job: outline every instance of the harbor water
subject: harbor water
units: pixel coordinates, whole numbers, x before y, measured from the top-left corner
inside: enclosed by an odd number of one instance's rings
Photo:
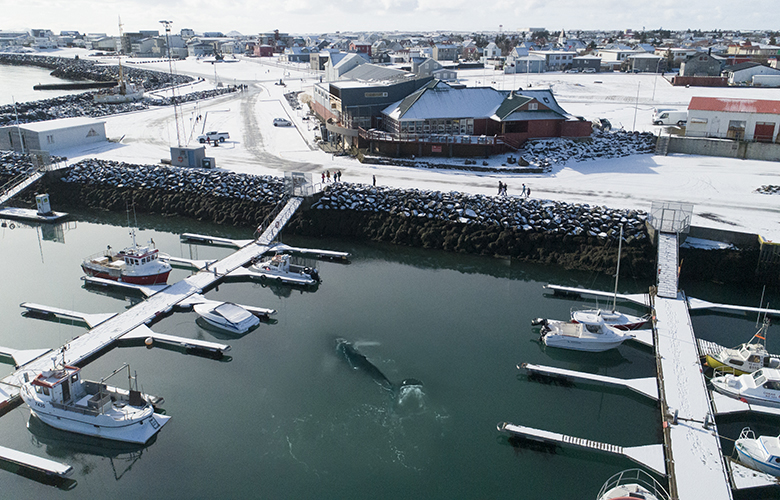
[[[44,68],[29,66],[13,66],[0,64],[0,81],[2,85],[0,89],[0,106],[16,103],[45,99],[84,92],[77,90],[34,90],[33,86],[39,84],[75,83],[78,81],[65,80],[50,75],[52,70]]]
[[[626,446],[661,443],[661,419],[656,405],[630,392],[580,383],[566,386],[529,381],[515,365],[530,362],[625,378],[653,376],[655,363],[650,349],[629,345],[598,355],[544,348],[530,323],[534,317],[567,318],[570,308],[585,302],[546,296],[541,288],[545,282],[610,290],[613,278],[490,258],[339,240],[284,239],[289,244],[351,252],[351,264],[317,262],[323,282],[315,292],[243,282],[225,283],[206,294],[209,298],[277,309],[275,319],[240,337],[202,328],[194,312],[177,312],[152,325],[153,331],[231,344],[228,358],[219,361],[155,347],[117,347],[84,367],[84,378],[96,380],[128,361],[144,392],[163,396],[170,422],[147,447],[128,446],[57,431],[33,419],[24,405],[0,418],[4,446],[73,465],[73,482],[54,486],[18,475],[10,465],[0,465],[3,488],[10,498],[56,498],[87,494],[118,498],[405,498],[593,498],[608,476],[634,465],[627,460],[566,449],[552,450],[512,446],[495,424],[505,421]],[[17,222],[0,227],[0,256],[6,264],[0,294],[0,345],[17,349],[56,348],[85,331],[82,325],[23,317],[19,303],[27,301],[90,313],[121,312],[140,298],[83,286],[80,260],[107,247],[120,248],[130,243],[125,215],[79,212],[64,226],[28,226]],[[231,250],[182,244],[177,235],[188,232],[249,239],[250,232],[181,219],[141,216],[138,241],[153,239],[160,251],[187,258],[215,259]],[[707,339],[731,345],[747,341],[754,331],[754,317],[694,316],[694,325]],[[336,348],[336,339],[346,339],[396,386],[390,392],[364,371],[355,370]],[[706,284],[695,296],[710,300],[758,303],[761,289],[735,290]],[[623,279],[620,292],[643,292],[647,285]],[[173,270],[169,283],[187,277],[188,271]],[[401,386],[403,379],[418,379],[422,384]],[[4,364],[3,376],[14,368]]]

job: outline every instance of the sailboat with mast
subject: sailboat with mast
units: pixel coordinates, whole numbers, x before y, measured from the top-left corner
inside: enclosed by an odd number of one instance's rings
[[[573,323],[596,324],[603,323],[610,327],[625,331],[637,329],[647,322],[651,317],[648,315],[640,316],[628,314],[618,311],[616,307],[617,294],[620,268],[620,263],[622,251],[623,227],[621,226],[614,288],[612,310],[607,310],[599,308],[573,309],[571,312],[571,320]]]

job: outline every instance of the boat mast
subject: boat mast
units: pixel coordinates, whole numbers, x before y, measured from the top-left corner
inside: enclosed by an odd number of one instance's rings
[[[612,312],[616,312],[616,302],[618,286],[619,273],[622,248],[623,230],[623,225],[621,225],[620,230],[619,244],[618,253],[617,263],[615,277],[615,283],[613,301],[613,305]]]

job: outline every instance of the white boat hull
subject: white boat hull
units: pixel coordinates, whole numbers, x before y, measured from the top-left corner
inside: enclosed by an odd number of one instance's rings
[[[735,377],[731,375],[726,375],[713,378],[711,381],[712,387],[718,392],[734,399],[740,400],[749,404],[756,405],[774,407],[780,407],[780,395],[775,392],[764,391],[756,388],[746,388],[742,390],[744,386],[740,384],[739,386],[735,387],[729,384],[729,380],[733,380]]]
[[[603,341],[595,342],[591,341],[585,342],[580,339],[564,335],[546,334],[543,339],[545,346],[590,352],[601,352],[616,348],[623,343],[624,339],[609,341]]]
[[[738,439],[735,444],[735,448],[737,452],[739,460],[742,464],[746,466],[764,473],[780,477],[780,464],[773,464],[763,459],[763,454],[759,448],[760,445],[757,439]]]
[[[258,317],[252,314],[239,306],[232,304],[234,313],[239,307],[243,314],[233,314],[234,321],[228,320],[225,316],[221,315],[217,312],[222,304],[217,305],[216,307],[212,304],[207,303],[205,304],[198,304],[193,307],[194,311],[205,321],[210,325],[216,328],[237,334],[241,334],[245,333],[258,325],[260,321]]]
[[[542,328],[542,339],[546,346],[589,352],[601,352],[616,348],[629,339],[634,338],[633,334],[620,332],[609,327],[602,323],[596,324],[574,323],[552,320],[546,320]]]
[[[77,413],[69,411],[59,410],[53,408],[48,411],[41,409],[31,409],[31,413],[45,423],[57,429],[100,438],[139,444],[147,443],[172,417],[153,413],[150,408],[149,413],[142,418],[126,422],[118,422],[107,415],[99,415],[95,417],[88,417],[90,420],[82,420]]]

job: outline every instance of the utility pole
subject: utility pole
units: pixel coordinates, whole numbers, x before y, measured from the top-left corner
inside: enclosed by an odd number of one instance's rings
[[[635,130],[636,123],[637,107],[638,109],[639,94],[641,83],[641,82],[638,83],[637,96],[635,106],[635,110],[633,123],[632,130]]]

